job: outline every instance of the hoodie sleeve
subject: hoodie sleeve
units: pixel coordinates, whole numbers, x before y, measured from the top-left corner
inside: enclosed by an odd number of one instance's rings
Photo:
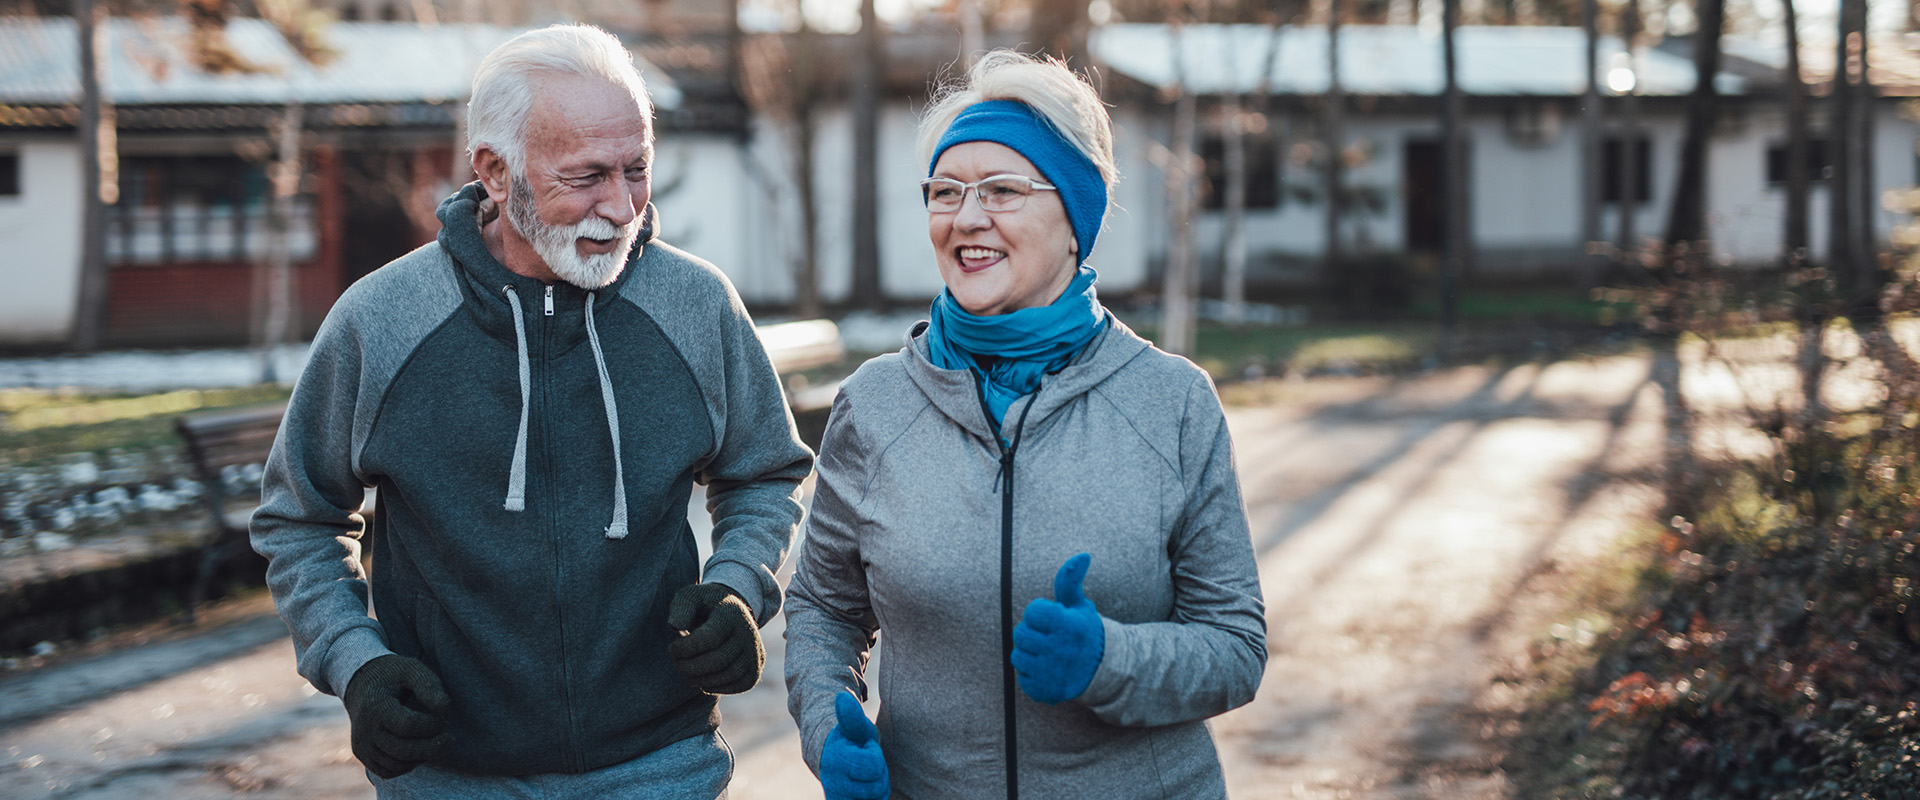
[[[1105,653],[1091,684],[1078,700],[1110,725],[1159,726],[1212,717],[1252,701],[1267,659],[1264,608],[1248,524],[1233,463],[1230,439],[1221,406],[1210,381],[1201,373],[1188,388],[1178,446],[1180,479],[1186,502],[1171,531],[1174,607],[1171,621],[1126,625],[1104,617]]]
[[[818,476],[793,579],[787,591],[785,668],[789,710],[801,732],[803,758],[817,776],[821,749],[836,723],[833,698],[844,689],[865,701],[867,695],[864,673],[879,627],[870,600],[858,533],[862,526],[857,509],[867,471],[865,450],[853,425],[853,405],[844,387],[833,404],[822,442]]]
[[[270,453],[263,478],[261,504],[250,519],[251,546],[268,560],[267,581],[277,609],[291,630],[299,673],[323,692],[339,695],[359,666],[389,651],[378,623],[369,616],[368,585],[358,560],[364,520],[357,514],[366,490],[352,467],[352,448],[363,363],[359,334],[342,314],[330,315],[316,337]]]
[[[758,623],[764,626],[780,610],[781,590],[776,574],[785,560],[804,510],[800,503],[801,483],[813,470],[813,454],[800,442],[782,387],[744,306],[728,285],[726,292],[730,313],[706,323],[721,325],[720,346],[724,362],[715,454],[700,470],[696,478],[708,486],[706,507],[713,520],[713,552],[705,566],[702,580],[728,586],[750,606]]]

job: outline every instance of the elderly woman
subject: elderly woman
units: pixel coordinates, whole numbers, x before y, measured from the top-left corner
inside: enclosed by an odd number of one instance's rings
[[[804,754],[831,798],[1115,798],[1220,797],[1226,793],[1219,760],[1204,720],[1251,701],[1264,669],[1265,627],[1256,566],[1220,403],[1206,374],[1187,361],[1153,348],[1100,305],[1087,265],[1116,180],[1110,123],[1095,91],[1061,64],[997,50],[977,62],[964,86],[948,88],[924,116],[920,144],[930,175],[922,184],[935,260],[946,288],[902,351],[869,361],[842,384],[821,447],[817,489],[786,607],[788,705],[801,730]],[[865,664],[880,632],[887,643],[880,665],[878,729],[862,715]]]

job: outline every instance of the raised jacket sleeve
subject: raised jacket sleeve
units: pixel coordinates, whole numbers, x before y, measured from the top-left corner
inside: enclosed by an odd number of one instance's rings
[[[359,560],[363,521],[358,514],[366,489],[354,472],[352,456],[363,359],[357,332],[343,316],[329,316],[311,347],[308,364],[297,384],[268,459],[262,482],[262,502],[249,521],[252,547],[268,560],[267,581],[277,609],[291,630],[299,673],[322,692],[339,695],[359,666],[389,651],[379,624],[369,616],[368,585]]]
[[[721,348],[725,358],[715,453],[697,473],[697,479],[708,486],[706,507],[713,520],[712,551],[703,571],[703,580],[731,587],[750,607],[762,627],[781,609],[781,590],[776,574],[786,558],[805,508],[800,504],[801,484],[813,469],[813,454],[801,443],[778,378],[744,308],[729,289],[728,298],[733,311],[722,320]]]
[[[1188,387],[1178,446],[1179,476],[1186,501],[1171,533],[1172,578],[1175,598],[1171,621],[1127,624],[1104,618],[1105,654],[1087,690],[1077,699],[1110,725],[1161,726],[1216,716],[1253,700],[1267,657],[1264,609],[1247,519],[1233,463],[1230,438],[1221,406],[1210,381],[1201,375]]]
[[[815,490],[794,575],[787,592],[785,668],[789,710],[800,730],[804,761],[818,775],[820,753],[836,722],[833,699],[841,690],[849,690],[863,700],[868,696],[863,675],[880,625],[871,606],[858,535],[860,524],[857,507],[866,473],[866,453],[853,424],[851,402],[843,389],[834,402],[823,438]]]

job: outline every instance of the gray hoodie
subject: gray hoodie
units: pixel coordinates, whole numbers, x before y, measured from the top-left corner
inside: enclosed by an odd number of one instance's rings
[[[548,285],[510,272],[486,251],[479,228],[483,193],[472,183],[442,203],[440,239],[373,272],[346,290],[321,326],[272,450],[251,530],[254,548],[269,559],[268,584],[293,636],[300,673],[322,692],[341,693],[362,664],[389,651],[420,659],[442,679],[452,700],[448,727],[455,741],[437,765],[481,774],[579,773],[621,763],[717,726],[715,700],[688,685],[671,665],[666,610],[674,592],[698,580],[725,584],[741,594],[762,625],[780,609],[779,570],[799,518],[798,486],[810,470],[811,455],[797,439],[779,382],[731,285],[713,264],[644,237],[615,282],[593,293],[562,283]],[[703,570],[686,512],[693,484],[706,484],[715,547]],[[379,512],[372,518],[373,578],[370,588],[352,556],[363,531],[356,511],[368,485],[379,489]],[[369,617],[369,588],[379,619]]]
[[[1012,724],[1018,793],[1032,798],[1223,797],[1220,762],[1203,721],[1252,700],[1266,659],[1264,614],[1255,562],[1221,406],[1208,376],[1188,361],[1163,353],[1110,317],[1107,330],[1069,365],[1007,411],[1004,436],[1015,441],[1011,486],[1003,485],[1003,445],[994,435],[972,374],[933,366],[921,328],[902,351],[871,360],[845,381],[834,405],[821,450],[816,491],[787,599],[786,664],[790,709],[801,730],[804,759],[817,772],[821,747],[835,723],[832,697],[844,688],[865,697],[864,667],[878,632],[887,643],[879,669],[879,738],[897,798],[974,798],[1008,795],[1007,727]],[[1104,619],[1105,655],[1088,689],[1077,699],[1049,707],[1006,687],[1004,603],[1015,621],[1030,599],[1052,596],[1052,578],[1064,560],[1081,551],[1093,554],[1085,589]],[[1003,512],[1011,510],[1010,548],[1003,548]]]

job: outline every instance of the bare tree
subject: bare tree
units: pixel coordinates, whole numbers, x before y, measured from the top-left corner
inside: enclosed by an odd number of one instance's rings
[[[80,105],[79,135],[83,169],[83,218],[80,279],[76,314],[71,337],[71,348],[84,352],[96,350],[104,340],[108,299],[105,251],[106,206],[117,202],[117,181],[113,179],[117,163],[112,106],[104,98],[99,78],[105,11],[91,0],[75,0],[74,16],[78,30],[82,95]]]
[[[256,293],[265,303],[258,305],[260,325],[256,341],[261,343],[256,355],[261,382],[277,382],[276,354],[289,339],[289,328],[295,316],[291,244],[294,204],[303,172],[302,163],[301,133],[303,128],[304,108],[298,101],[290,101],[274,126],[275,158],[269,169],[270,196],[267,235],[267,261],[256,269]]]
[[[861,26],[857,39],[858,52],[854,59],[854,83],[852,97],[854,130],[853,203],[853,258],[851,303],[858,307],[880,311],[886,304],[881,277],[879,248],[877,170],[880,84],[884,76],[880,25],[875,10],[875,0],[860,0]]]
[[[1272,128],[1267,116],[1271,98],[1272,76],[1278,63],[1282,30],[1280,9],[1275,8],[1268,19],[1267,49],[1255,90],[1255,106],[1251,115],[1245,113],[1238,94],[1230,95],[1225,112],[1229,122],[1225,129],[1224,154],[1226,176],[1225,197],[1225,229],[1222,278],[1225,322],[1233,327],[1243,323],[1245,313],[1248,252],[1245,239],[1244,220],[1247,197],[1246,136],[1248,126],[1258,120]]]
[[[1074,65],[1086,64],[1086,41],[1089,0],[1047,0],[1033,3],[1030,14],[1029,35],[1031,45]]]
[[[1602,180],[1601,150],[1604,135],[1600,104],[1598,0],[1582,0],[1582,21],[1585,38],[1585,87],[1582,106],[1583,138],[1581,144],[1582,184],[1581,230],[1584,249],[1582,283],[1587,286],[1599,285],[1600,257],[1596,251],[1600,242],[1601,190]]]
[[[1787,120],[1786,175],[1787,187],[1784,229],[1785,264],[1790,268],[1802,265],[1808,260],[1810,243],[1808,201],[1810,183],[1809,166],[1809,136],[1807,114],[1808,94],[1801,68],[1796,0],[1782,0],[1786,30],[1786,64],[1783,77],[1788,93]]]
[[[1693,41],[1696,82],[1687,110],[1675,191],[1671,205],[1664,240],[1668,253],[1683,245],[1702,246],[1706,237],[1705,195],[1708,165],[1708,146],[1717,113],[1718,95],[1716,83],[1721,61],[1721,40],[1725,17],[1725,0],[1699,0],[1696,12],[1699,22]]]
[[[1341,236],[1341,219],[1344,209],[1344,131],[1343,126],[1345,99],[1340,70],[1340,29],[1342,13],[1342,0],[1328,0],[1327,36],[1328,86],[1323,100],[1322,137],[1324,142],[1325,224],[1325,241],[1322,280],[1329,290],[1336,289],[1339,279],[1338,270],[1342,259]]]
[[[1828,241],[1828,267],[1836,277],[1849,281],[1856,272],[1852,221],[1854,216],[1852,206],[1852,153],[1853,137],[1849,135],[1853,122],[1852,107],[1854,99],[1849,78],[1851,18],[1846,0],[1842,0],[1838,21],[1835,61],[1828,96],[1828,111],[1830,115],[1828,153],[1831,167],[1828,177],[1829,222]]]
[[[743,50],[743,90],[748,101],[779,128],[791,157],[789,165],[794,186],[794,203],[800,215],[800,246],[792,265],[795,288],[795,314],[809,319],[821,315],[818,269],[818,200],[815,195],[816,173],[814,150],[817,125],[814,109],[817,99],[818,35],[802,14],[799,27],[793,34],[756,36]]]
[[[1442,20],[1443,36],[1442,44],[1445,89],[1442,105],[1442,164],[1445,199],[1443,203],[1443,248],[1439,279],[1440,338],[1439,351],[1443,358],[1450,354],[1456,308],[1455,283],[1465,249],[1465,174],[1463,154],[1464,146],[1460,132],[1463,102],[1457,76],[1457,31],[1459,15],[1459,0],[1443,0]]]
[[[1170,21],[1171,50],[1174,69],[1174,97],[1172,128],[1165,169],[1171,225],[1162,295],[1163,317],[1160,346],[1169,352],[1184,355],[1193,354],[1195,345],[1197,271],[1194,254],[1192,227],[1195,219],[1194,174],[1194,137],[1196,125],[1196,101],[1185,78],[1184,21],[1177,13]]]
[[[1634,261],[1639,251],[1636,228],[1637,210],[1641,186],[1639,156],[1640,127],[1638,115],[1638,64],[1640,19],[1637,0],[1629,0],[1621,5],[1621,33],[1631,71],[1635,74],[1634,85],[1628,88],[1620,98],[1619,109],[1621,120],[1618,150],[1618,202],[1620,217],[1618,232],[1618,248],[1623,259]]]

